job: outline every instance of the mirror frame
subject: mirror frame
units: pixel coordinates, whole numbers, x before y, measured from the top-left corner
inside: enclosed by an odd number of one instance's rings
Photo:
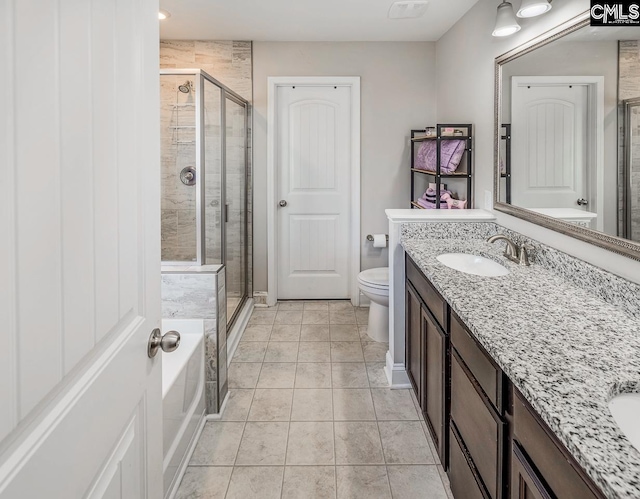
[[[583,227],[548,216],[536,213],[524,208],[504,203],[499,200],[500,188],[500,170],[499,161],[501,133],[500,129],[502,110],[501,100],[502,96],[502,65],[507,63],[586,26],[590,26],[590,12],[588,10],[521,45],[495,58],[494,128],[494,182],[493,205],[494,209],[558,232],[584,241],[621,255],[640,261],[640,244],[626,239]]]

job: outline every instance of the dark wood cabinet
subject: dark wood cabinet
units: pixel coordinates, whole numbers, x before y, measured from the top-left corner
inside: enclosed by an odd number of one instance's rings
[[[511,499],[553,499],[553,495],[549,491],[544,483],[542,478],[538,475],[518,444],[515,441],[513,444],[511,462]]]
[[[513,386],[500,368],[474,337],[408,255],[406,259],[406,360],[407,372],[443,465],[449,476],[455,499],[603,499],[603,495],[564,446]]]
[[[446,310],[444,301],[412,263],[408,262],[412,269],[406,283],[406,362],[408,375],[442,463],[446,468],[448,447],[446,426],[448,409],[447,403],[448,385],[448,337],[442,325],[446,323]],[[431,306],[435,308],[438,314],[434,314]]]
[[[455,498],[468,499],[488,499],[489,497],[473,466],[473,463],[456,430],[454,424],[451,424],[449,428],[450,456],[450,468],[448,473],[451,485],[451,489]]]
[[[513,406],[513,447],[523,451],[531,465],[535,469],[554,497],[563,498],[571,498],[592,499],[604,497],[579,466],[574,459],[541,420],[518,391],[514,389]]]
[[[503,488],[502,479],[503,473],[504,423],[500,417],[481,391],[478,384],[475,380],[457,352],[452,349],[451,368],[451,420],[455,425],[480,477],[492,499],[499,499],[503,498]]]
[[[421,302],[416,292],[411,284],[406,283],[406,340],[405,344],[406,352],[405,356],[407,373],[414,390],[417,399],[422,408],[424,404],[423,397],[423,381],[424,363],[422,354],[423,348],[422,313],[422,307]]]
[[[423,411],[441,461],[445,464],[447,450],[446,439],[447,403],[446,397],[448,380],[447,363],[448,356],[447,337],[445,333],[432,317],[428,310],[424,309],[422,313],[424,338],[426,344],[425,355],[424,400],[425,404]]]

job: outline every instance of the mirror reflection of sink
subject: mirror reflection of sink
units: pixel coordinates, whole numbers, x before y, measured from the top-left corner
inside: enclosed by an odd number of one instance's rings
[[[638,422],[640,419],[640,393],[622,393],[612,398],[609,404],[609,408],[612,415],[619,428],[625,435],[636,449],[640,452],[640,426]]]
[[[481,256],[462,253],[450,253],[437,256],[437,260],[446,266],[464,273],[488,277],[506,276],[509,272],[507,268],[492,260]]]

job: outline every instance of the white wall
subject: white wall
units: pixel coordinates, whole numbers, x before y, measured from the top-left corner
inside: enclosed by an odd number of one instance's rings
[[[410,190],[409,161],[409,130],[435,123],[435,44],[431,42],[364,42],[360,43],[322,42],[299,43],[281,42],[254,42],[253,49],[254,72],[254,116],[253,121],[254,141],[254,290],[267,291],[267,232],[266,228],[267,130],[267,76],[361,76],[361,269],[388,265],[388,250],[373,249],[365,239],[367,234],[387,232],[386,208],[405,208],[409,206]]]
[[[495,21],[497,1],[491,0],[481,0],[436,43],[437,122],[472,122],[475,126],[475,191],[476,207],[484,208],[485,191],[493,191],[494,58],[563,22],[589,9],[589,0],[567,0],[554,2],[552,10],[544,16],[520,21],[522,28],[520,32],[505,39],[493,38],[491,34]],[[640,282],[640,263],[570,237],[562,235],[500,212],[495,212],[498,223],[508,227],[635,282]],[[520,1],[514,0],[514,8],[518,8]]]

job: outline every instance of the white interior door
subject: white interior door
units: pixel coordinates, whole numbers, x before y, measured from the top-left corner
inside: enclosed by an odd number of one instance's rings
[[[148,336],[160,322],[159,97],[157,0],[61,0],[53,3],[34,0],[6,0],[0,3],[0,63],[3,73],[0,83],[0,315],[0,342],[0,498],[162,498],[162,422],[160,357],[150,361],[146,353]]]
[[[588,85],[530,81],[525,77],[513,77],[512,86],[512,204],[527,208],[564,208],[587,209],[591,207],[577,204],[580,198],[589,201],[587,161],[588,105]]]
[[[315,86],[278,86],[276,92],[276,133],[277,225],[278,299],[292,299],[349,298],[351,264],[350,245],[352,130],[352,87],[331,84]]]

